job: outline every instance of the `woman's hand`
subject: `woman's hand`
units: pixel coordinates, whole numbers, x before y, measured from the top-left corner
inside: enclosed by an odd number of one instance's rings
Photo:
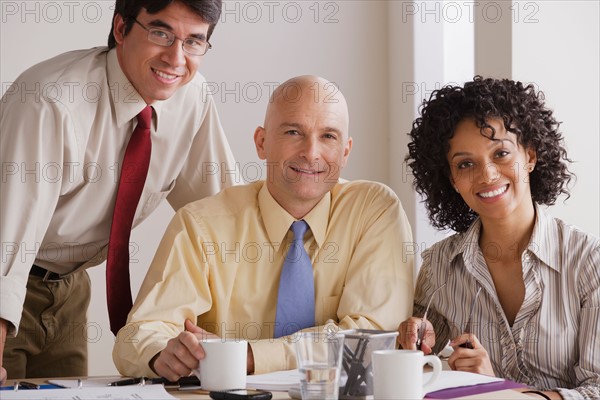
[[[452,370],[476,373],[491,376],[495,376],[488,353],[478,340],[477,337],[471,334],[463,334],[454,339],[450,344],[454,349],[454,351],[447,361]],[[473,349],[465,348],[460,346],[468,342],[472,344]]]
[[[400,324],[398,328],[399,334],[397,340],[398,343],[402,349],[413,350],[417,349],[416,344],[419,334],[419,330],[424,319],[416,317],[411,317]],[[432,349],[435,344],[435,334],[434,329],[430,321],[426,319],[426,329],[423,341],[421,344],[421,349],[426,355],[432,353]]]

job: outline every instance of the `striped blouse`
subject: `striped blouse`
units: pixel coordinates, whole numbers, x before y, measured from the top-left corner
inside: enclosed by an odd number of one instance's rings
[[[474,309],[472,331],[487,350],[496,376],[523,383],[538,390],[556,390],[566,399],[600,399],[600,240],[552,217],[536,205],[536,222],[529,245],[521,256],[525,289],[524,301],[511,327],[508,323],[495,291],[495,287],[478,244],[481,223],[478,219],[466,232],[454,235],[434,245],[423,253],[423,263],[418,277],[413,315],[422,315],[433,291],[445,283],[433,300],[428,315],[436,331],[436,352],[448,341],[461,333],[467,320],[473,298],[478,288],[482,288]]]

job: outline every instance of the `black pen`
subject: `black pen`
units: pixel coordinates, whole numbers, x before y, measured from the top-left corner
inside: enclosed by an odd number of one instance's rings
[[[123,386],[139,384],[142,380],[142,379],[146,380],[146,378],[141,377],[138,377],[134,378],[130,378],[112,382],[108,383],[108,386]]]
[[[200,386],[200,381],[198,377],[194,375],[189,375],[191,376],[182,377],[178,380],[174,382],[173,381],[169,381],[165,378],[162,377],[149,379],[149,382],[153,384],[163,384],[167,387],[171,387],[194,386]]]
[[[34,383],[23,381],[21,381],[15,384],[18,385],[18,389],[40,389],[40,385]]]
[[[183,377],[175,382],[168,381],[167,379],[162,377],[158,378],[154,378],[138,377],[125,379],[109,383],[108,386],[122,386],[133,385],[141,383],[143,378],[145,383],[152,384],[163,384],[166,386],[171,386],[175,387],[184,386],[199,386],[200,382],[197,376],[191,375],[192,376]]]

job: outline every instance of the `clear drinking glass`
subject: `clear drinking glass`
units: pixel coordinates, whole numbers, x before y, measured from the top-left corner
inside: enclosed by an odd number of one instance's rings
[[[301,392],[302,400],[337,400],[339,389],[338,385],[343,349],[344,334],[334,334],[319,332],[304,332],[299,337],[296,343],[297,364],[300,372]]]

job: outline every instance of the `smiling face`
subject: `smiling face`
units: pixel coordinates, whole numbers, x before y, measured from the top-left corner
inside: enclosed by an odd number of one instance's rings
[[[282,84],[273,96],[273,101],[269,104],[264,126],[256,129],[255,142],[259,158],[267,161],[267,188],[276,201],[294,217],[301,218],[313,208],[336,183],[351,151],[352,141],[348,136],[348,113],[345,99],[332,83],[313,77],[304,77]]]
[[[190,55],[183,51],[181,42],[178,38],[170,47],[164,47],[153,43],[148,40],[148,32],[136,22],[129,33],[125,37],[124,33],[126,24],[120,15],[116,15],[114,21],[114,36],[117,43],[116,49],[120,66],[126,76],[148,105],[158,100],[165,100],[172,96],[176,90],[188,83],[195,75],[203,57]],[[148,28],[154,27],[173,32],[179,38],[187,38],[191,37],[206,41],[209,24],[182,3],[175,1],[162,10],[154,14],[147,13],[145,9],[141,10],[137,17],[138,22]]]
[[[487,123],[495,129],[495,141],[483,136],[480,129],[472,119],[465,119],[457,125],[454,135],[449,142],[450,148],[447,156],[451,172],[451,181],[469,207],[481,217],[482,221],[512,218],[523,221],[532,217],[534,211],[528,176],[536,161],[536,155],[534,149],[524,149],[517,141],[516,135],[506,131],[501,119],[491,119]]]

